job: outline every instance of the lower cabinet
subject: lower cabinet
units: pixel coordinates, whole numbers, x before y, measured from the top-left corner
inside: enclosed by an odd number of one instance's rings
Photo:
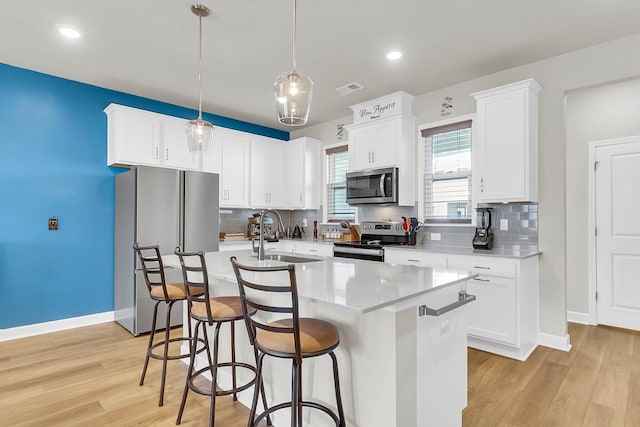
[[[392,264],[407,265],[413,265],[425,267],[438,267],[447,268],[447,256],[444,254],[420,251],[413,249],[393,249],[385,248],[384,257],[385,262]]]
[[[539,325],[538,318],[538,256],[521,259],[513,259],[477,256],[461,256],[453,255],[448,257],[448,268],[469,270],[479,276],[467,283],[467,292],[476,295],[476,302],[469,305],[468,332],[468,346],[520,360],[526,360],[537,346]]]
[[[333,256],[333,245],[324,243],[299,242],[295,242],[295,253],[313,255],[328,257]]]
[[[536,347],[538,342],[538,256],[521,259],[494,257],[475,255],[459,255],[434,252],[427,252],[414,249],[385,248],[385,263],[431,267],[444,267],[453,269],[471,271],[479,276],[467,282],[467,292],[476,296],[476,301],[468,305],[467,322],[468,346],[519,360],[526,360]]]

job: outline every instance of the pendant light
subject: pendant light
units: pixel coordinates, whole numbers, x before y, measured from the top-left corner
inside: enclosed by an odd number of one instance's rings
[[[306,124],[310,108],[313,89],[313,83],[310,78],[302,74],[297,73],[296,68],[296,22],[297,0],[293,0],[293,25],[292,48],[292,71],[289,73],[285,73],[277,77],[274,84],[275,99],[279,123],[290,126],[301,126]]]
[[[207,152],[212,144],[214,130],[213,126],[210,122],[203,120],[202,115],[202,18],[209,15],[210,11],[206,6],[199,4],[195,4],[191,6],[191,11],[199,17],[199,69],[198,73],[199,93],[198,115],[197,119],[189,121],[187,127],[188,147],[190,152]]]

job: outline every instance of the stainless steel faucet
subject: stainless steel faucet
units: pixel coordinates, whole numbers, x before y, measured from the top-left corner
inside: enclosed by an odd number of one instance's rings
[[[285,230],[284,224],[280,214],[275,210],[270,209],[261,211],[260,219],[259,240],[259,245],[257,249],[258,256],[258,260],[264,260],[265,256],[264,249],[264,219],[266,214],[271,213],[275,214],[278,220],[278,230]],[[255,243],[254,245],[255,240],[253,240],[252,245],[254,252],[256,252]]]

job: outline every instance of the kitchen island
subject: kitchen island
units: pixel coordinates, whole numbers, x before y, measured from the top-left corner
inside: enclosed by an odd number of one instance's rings
[[[340,329],[341,341],[337,351],[343,402],[348,427],[437,427],[460,426],[467,393],[466,306],[462,305],[439,316],[426,315],[427,308],[438,309],[459,302],[459,293],[474,273],[444,269],[397,265],[341,258],[305,257],[315,261],[295,263],[301,316],[320,318],[334,323]],[[256,265],[274,265],[280,261],[258,261],[251,251],[206,253],[206,258],[212,295],[238,295],[237,283],[229,258],[235,255],[241,263]],[[329,358],[306,359],[303,365],[303,396],[336,407]],[[275,403],[290,400],[290,362],[267,357],[265,368],[265,384],[268,400]],[[239,359],[252,363],[254,358],[242,323],[235,328],[246,338],[237,337]],[[305,425],[316,427],[331,426],[330,419],[318,411],[306,410]],[[288,414],[280,410],[273,419],[275,426],[289,425]],[[228,356],[227,331],[221,334],[221,361]],[[218,385],[225,389],[230,383],[229,374],[222,371]],[[167,266],[180,267],[176,256],[163,258]],[[249,390],[240,394],[239,400],[248,405],[251,395]],[[262,282],[258,272],[255,281]]]

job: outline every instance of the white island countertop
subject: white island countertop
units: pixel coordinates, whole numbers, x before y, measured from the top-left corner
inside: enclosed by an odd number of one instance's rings
[[[413,266],[393,265],[381,262],[364,261],[344,258],[325,258],[306,255],[298,255],[305,258],[314,258],[320,260],[315,262],[296,263],[296,275],[299,297],[303,299],[345,308],[360,313],[365,313],[397,304],[441,288],[458,284],[476,276],[470,272],[440,268],[429,268]],[[236,256],[240,263],[251,265],[282,265],[282,262],[266,260],[259,262],[251,250],[216,252],[206,253],[205,257],[209,277],[231,282],[237,281],[230,262],[230,256]],[[163,256],[164,265],[180,268],[177,255]],[[268,251],[267,254],[281,254],[290,256],[295,254]],[[257,283],[262,281],[256,277]]]

